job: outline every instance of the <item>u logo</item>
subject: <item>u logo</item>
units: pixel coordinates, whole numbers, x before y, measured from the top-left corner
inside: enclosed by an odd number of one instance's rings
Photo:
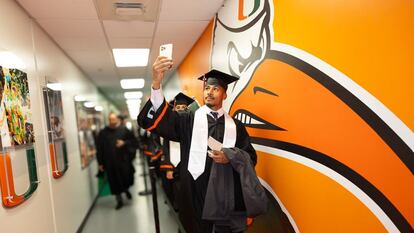
[[[26,149],[27,165],[28,167],[30,184],[28,190],[24,194],[20,195],[16,194],[14,182],[11,157],[10,156],[10,152],[0,153],[0,184],[2,195],[2,202],[5,207],[13,207],[18,205],[22,203],[30,197],[34,193],[38,186],[39,182],[37,176],[36,164],[34,148]]]
[[[258,9],[260,5],[260,0],[254,0],[254,3],[252,11],[248,14],[246,15],[244,11],[245,11],[245,1],[243,0],[239,0],[238,16],[238,20],[241,21],[254,14]]]

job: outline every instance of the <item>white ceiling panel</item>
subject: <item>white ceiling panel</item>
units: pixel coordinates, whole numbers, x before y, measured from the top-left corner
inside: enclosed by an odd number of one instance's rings
[[[30,14],[32,16],[37,19],[98,19],[96,11],[93,0],[17,0]]]
[[[147,70],[147,67],[135,67],[131,68],[118,68],[118,72],[120,76],[120,78],[145,78]]]
[[[63,37],[87,37],[100,38],[104,38],[104,36],[99,20],[73,20],[59,19],[55,20],[51,19],[42,19],[38,20],[39,24],[54,38]]]
[[[173,0],[166,0],[161,2],[162,4],[160,17],[160,21],[165,21],[190,20],[194,21],[203,20],[211,20],[218,10],[223,4],[224,0]]]
[[[210,21],[183,21],[179,22],[175,21],[173,22],[160,22],[158,26],[156,36],[154,40],[153,46],[153,50],[151,53],[149,62],[152,66],[152,64],[158,54],[158,49],[161,44],[168,43],[173,43],[173,55],[174,65],[177,66],[180,64],[207,26]],[[174,35],[173,37],[170,35]]]
[[[113,48],[150,48],[152,40],[151,38],[147,38],[127,37],[109,37],[108,40],[109,38],[110,47]]]
[[[72,51],[76,50],[80,51],[87,50],[107,50],[108,48],[105,38],[87,37],[57,37],[55,38],[54,38],[61,48],[65,50],[72,50]]]
[[[68,51],[68,55],[81,67],[83,71],[87,73],[91,79],[95,81],[95,75],[107,77],[118,77],[118,76],[114,67],[112,59],[110,54],[105,50],[101,51],[89,50],[91,51]],[[94,82],[98,85],[100,83]]]
[[[104,20],[103,22],[106,33],[109,38],[120,37],[143,37],[150,38],[153,36],[153,32],[155,24],[154,22],[132,21],[116,21]]]

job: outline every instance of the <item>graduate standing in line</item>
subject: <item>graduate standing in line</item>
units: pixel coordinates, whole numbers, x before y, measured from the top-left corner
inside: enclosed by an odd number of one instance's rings
[[[180,185],[179,182],[179,173],[180,159],[181,161],[180,145],[178,142],[170,141],[164,138],[163,143],[163,154],[161,157],[160,170],[165,172],[165,176],[162,176],[162,181],[164,190],[169,200],[176,212],[179,208],[177,198],[179,194]],[[173,100],[169,103],[172,109],[180,114],[189,111],[188,106],[194,102],[194,100],[181,92],[175,96]]]

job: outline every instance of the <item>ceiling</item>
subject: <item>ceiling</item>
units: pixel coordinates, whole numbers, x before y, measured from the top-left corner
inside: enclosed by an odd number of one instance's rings
[[[173,59],[176,67],[180,64],[215,14],[222,5],[224,0],[57,0],[16,0],[26,10],[80,68],[101,91],[122,111],[128,110],[119,81],[123,78],[145,78],[144,96],[148,95],[151,82],[151,66],[157,55],[161,44],[174,43]],[[116,68],[112,52],[112,48],[150,48],[149,61],[147,67]],[[142,15],[128,16],[121,16],[116,14],[113,6],[116,2],[144,4],[145,11]]]

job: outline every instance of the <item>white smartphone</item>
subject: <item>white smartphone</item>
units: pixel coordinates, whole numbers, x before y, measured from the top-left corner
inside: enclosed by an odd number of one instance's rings
[[[162,56],[169,58],[167,59],[172,59],[172,56],[173,44],[164,44],[160,46],[160,48],[159,55]]]

